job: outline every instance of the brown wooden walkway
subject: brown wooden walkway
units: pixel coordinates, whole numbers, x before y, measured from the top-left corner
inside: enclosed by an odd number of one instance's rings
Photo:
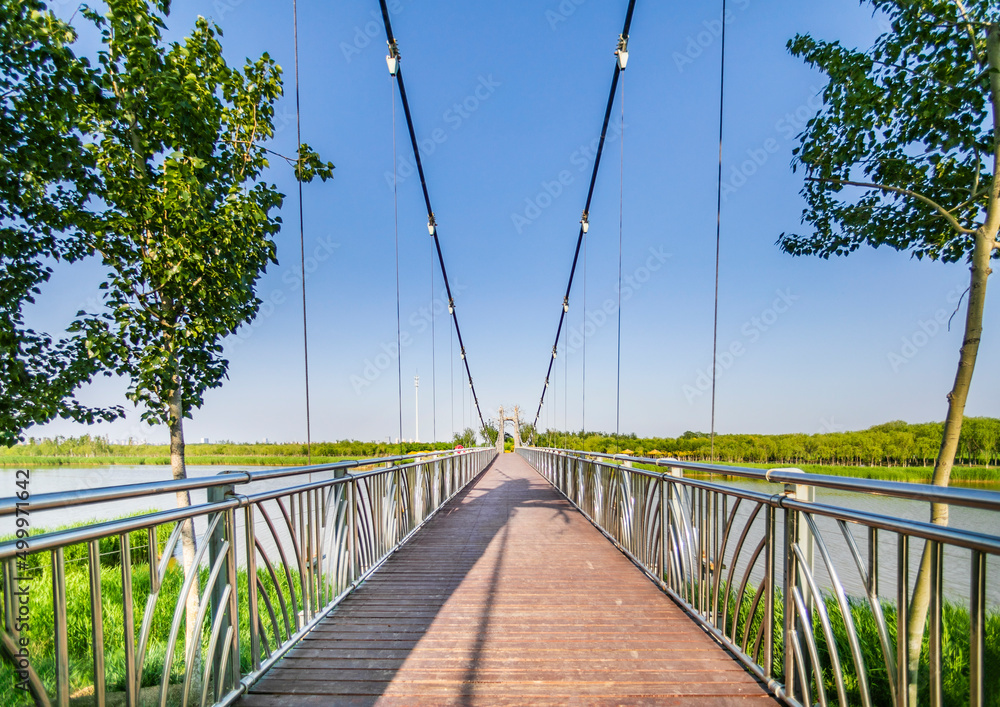
[[[457,497],[281,662],[240,703],[248,707],[311,705],[638,705],[766,705],[774,702],[761,685],[689,618],[518,455],[506,454],[499,458],[475,484]]]

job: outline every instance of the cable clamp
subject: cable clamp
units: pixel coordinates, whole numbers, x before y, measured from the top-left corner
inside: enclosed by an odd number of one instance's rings
[[[587,210],[582,211],[581,225],[582,231],[585,234],[589,231],[589,214]]]
[[[568,296],[565,296],[563,302],[563,309],[564,313],[568,312],[569,307]]]
[[[391,76],[395,77],[397,73],[399,62],[401,58],[399,53],[397,44],[395,39],[386,41],[389,48],[389,53],[386,57],[386,60],[389,72]]]
[[[435,217],[433,212],[431,212],[428,217],[428,222],[427,226],[429,234],[431,237],[435,236],[436,228],[436,222]]]
[[[628,36],[623,34],[619,36],[617,48],[615,54],[617,57],[618,68],[622,71],[624,71],[626,67],[628,59]]]

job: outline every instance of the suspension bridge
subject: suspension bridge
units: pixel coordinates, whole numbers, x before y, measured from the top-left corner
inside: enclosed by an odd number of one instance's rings
[[[535,447],[520,438],[519,410],[509,419],[500,408],[496,446],[426,453],[34,495],[31,512],[195,494],[195,505],[1,543],[4,668],[24,698],[41,705],[358,705],[471,704],[946,705],[956,687],[944,678],[958,643],[970,658],[959,692],[975,707],[997,699],[998,683],[987,671],[986,625],[997,588],[999,493],[809,474],[796,469],[756,469]],[[399,45],[384,0],[379,2],[389,50],[386,60],[403,112],[454,332],[479,423],[486,427],[464,342],[405,88]],[[611,84],[556,331],[534,421],[541,416],[585,243],[597,177],[627,58],[635,0],[631,0],[615,48]],[[992,524],[967,529],[946,527],[817,497],[817,491],[910,504],[925,519],[932,503],[982,511]],[[913,593],[927,590],[926,654],[915,674],[906,630]],[[189,520],[196,530],[196,573],[180,577],[173,561]],[[947,627],[946,606],[960,606],[969,618],[961,637]],[[17,496],[0,499],[0,516],[16,521],[26,508]],[[28,644],[27,616],[53,637],[45,646]],[[45,602],[27,603],[26,585],[43,575]],[[86,583],[68,583],[67,566],[82,565]],[[514,453],[503,453],[507,421],[514,421]],[[71,642],[89,645],[85,661],[70,653]],[[719,230],[716,224],[716,323],[717,319]],[[397,351],[400,344],[397,229]],[[722,100],[718,207],[721,214]],[[399,368],[400,434],[402,439],[402,372]]]

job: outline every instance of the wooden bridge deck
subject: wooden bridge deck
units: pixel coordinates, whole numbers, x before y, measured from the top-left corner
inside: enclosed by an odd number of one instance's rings
[[[311,705],[449,705],[542,704],[607,705],[631,704],[764,705],[774,702],[763,687],[689,618],[518,455],[506,454],[452,502],[262,679],[240,703],[248,707]]]

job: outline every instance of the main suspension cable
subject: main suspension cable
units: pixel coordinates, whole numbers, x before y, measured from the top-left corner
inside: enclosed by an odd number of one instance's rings
[[[714,461],[714,451],[716,396],[718,328],[719,283],[721,239],[722,174],[723,168],[723,142],[725,82],[725,65],[726,17],[726,0],[722,0],[722,12],[720,77],[719,112],[719,147],[717,193],[717,216],[715,270],[712,371],[711,416],[710,453],[710,460]]]
[[[589,213],[609,124],[621,72],[625,69],[628,57],[628,37],[636,0],[630,0],[622,31],[619,37],[615,66],[594,164],[580,226],[567,286],[562,304],[562,311],[560,315],[551,355],[535,419],[534,426],[537,430],[537,425],[545,399],[545,395],[557,354],[559,339],[569,307],[569,298],[584,236],[589,227]]]
[[[390,53],[387,57],[390,73],[396,80],[405,117],[428,217],[428,231],[433,239],[448,300],[448,307],[454,326],[460,349],[460,356],[464,363],[469,384],[472,392],[472,396],[481,425],[481,429],[485,430],[486,424],[481,411],[466,353],[439,239],[437,226],[429,195],[422,164],[420,152],[408,103],[400,62],[400,56],[397,43],[392,31],[386,0],[380,0],[380,7]]]
[[[302,311],[304,354],[305,397],[307,453],[307,464],[311,464],[311,421],[309,375],[308,340],[306,296],[306,282],[304,236],[304,217],[302,175],[301,134],[300,81],[298,41],[297,0],[293,0],[293,32],[295,75],[296,129],[297,144],[296,148],[297,162],[301,266]]]

